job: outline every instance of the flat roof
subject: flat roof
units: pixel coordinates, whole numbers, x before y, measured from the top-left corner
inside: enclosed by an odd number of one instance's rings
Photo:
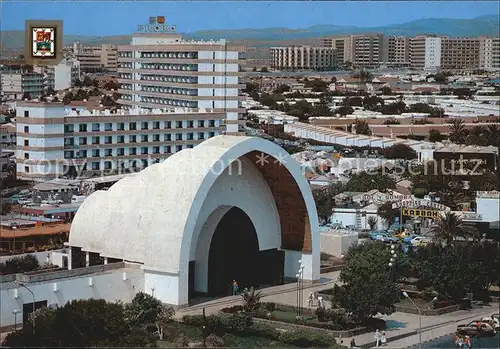
[[[6,229],[0,226],[0,238],[17,238],[35,236],[63,234],[61,233],[69,232],[72,224],[66,223],[67,224],[62,224],[48,225],[40,227],[27,228],[25,229],[21,228],[13,230],[11,229]]]

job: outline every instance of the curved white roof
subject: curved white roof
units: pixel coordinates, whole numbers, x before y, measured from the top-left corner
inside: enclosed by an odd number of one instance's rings
[[[308,208],[313,239],[316,233],[314,227],[318,226],[314,203],[307,181],[301,174],[300,167],[282,148],[271,142],[258,137],[218,136],[205,141],[192,149],[186,149],[173,155],[163,162],[146,168],[135,176],[122,179],[106,191],[98,191],[89,196],[80,207],[73,221],[70,233],[69,246],[80,247],[85,251],[99,253],[103,256],[140,262],[148,269],[176,273],[188,265],[192,234],[199,212],[207,194],[219,173],[236,159],[252,151],[260,151],[280,159],[296,180]]]

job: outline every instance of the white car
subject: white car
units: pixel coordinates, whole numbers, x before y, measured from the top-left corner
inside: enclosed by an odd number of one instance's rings
[[[414,238],[409,242],[414,246],[416,246],[425,245],[432,241],[431,239],[423,236],[418,236]]]

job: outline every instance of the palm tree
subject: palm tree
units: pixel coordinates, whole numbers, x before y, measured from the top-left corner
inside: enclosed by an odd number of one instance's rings
[[[479,125],[471,129],[469,134],[467,138],[467,144],[478,145],[485,145],[487,141],[487,140],[484,135],[488,132],[487,131],[486,127]]]
[[[455,238],[459,236],[464,236],[466,232],[465,231],[464,226],[462,220],[459,216],[452,212],[447,212],[441,215],[441,219],[437,221],[437,226],[432,230],[435,234],[435,239],[446,243],[447,246],[451,246]]]
[[[450,127],[450,134],[449,138],[452,142],[461,144],[465,142],[466,136],[466,131],[463,120],[459,119],[454,119],[451,124]]]
[[[371,230],[374,230],[376,228],[378,221],[379,220],[375,217],[373,216],[369,216],[371,217],[368,217],[367,222]]]
[[[492,145],[498,147],[500,147],[500,126],[498,125],[490,125],[486,128],[485,132],[488,145]]]
[[[255,312],[260,307],[260,303],[262,296],[260,291],[256,291],[252,286],[249,290],[245,291],[241,296],[242,298],[244,311],[250,313]]]

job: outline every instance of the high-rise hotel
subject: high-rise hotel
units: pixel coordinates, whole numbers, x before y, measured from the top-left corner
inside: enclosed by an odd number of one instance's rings
[[[213,41],[186,41],[170,30],[154,30],[159,26],[152,26],[152,32],[142,32],[134,35],[131,44],[118,47],[118,68],[121,97],[118,101],[122,108],[114,112],[109,110],[74,110],[60,103],[44,103],[22,102],[16,108],[17,147],[16,154],[18,179],[44,180],[83,171],[98,172],[105,170],[120,170],[124,168],[143,167],[166,158],[176,152],[193,147],[207,139],[220,134],[240,135],[240,117],[245,110],[241,105],[239,92],[246,85],[242,82],[245,47],[228,44],[225,40]]]

